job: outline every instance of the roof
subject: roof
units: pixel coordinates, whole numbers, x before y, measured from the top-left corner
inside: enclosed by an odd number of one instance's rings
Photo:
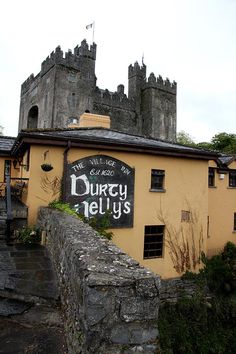
[[[196,158],[204,159],[208,160],[217,158],[219,154],[215,152],[185,146],[175,143],[155,139],[126,133],[104,128],[98,127],[94,128],[58,129],[52,129],[29,131],[21,131],[18,136],[13,148],[13,153],[17,153],[28,144],[35,144],[54,145],[67,146],[69,140],[70,146],[77,147],[102,148],[107,149],[129,151],[144,153],[174,156]]]
[[[0,136],[0,154],[3,155],[10,155],[12,147],[16,139],[17,138],[5,136]]]
[[[220,165],[224,166],[228,166],[230,164],[235,160],[236,160],[236,155],[223,155],[222,153],[222,155],[218,157],[218,159],[220,163]]]

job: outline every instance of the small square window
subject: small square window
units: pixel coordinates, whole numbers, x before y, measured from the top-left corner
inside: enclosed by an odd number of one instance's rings
[[[144,245],[144,253],[143,257],[144,259],[155,258],[159,258],[163,256],[163,249],[164,229],[164,225],[152,225],[148,226],[145,226]]]
[[[231,170],[229,173],[229,187],[236,187],[236,170]]]
[[[164,186],[165,172],[164,170],[160,170],[152,169],[151,172],[151,190],[155,191],[156,190],[164,190]]]
[[[234,213],[234,220],[233,231],[236,231],[236,213]]]
[[[190,211],[188,211],[182,210],[181,213],[181,222],[190,222]]]
[[[214,187],[215,185],[215,169],[210,167],[208,171],[208,186],[210,187]]]
[[[70,117],[68,120],[68,125],[71,124],[77,124],[78,123],[78,119],[75,117]]]

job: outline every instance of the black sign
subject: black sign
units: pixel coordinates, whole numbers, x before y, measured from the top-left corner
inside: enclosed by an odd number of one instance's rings
[[[88,218],[94,217],[99,218],[109,214],[110,227],[133,227],[134,191],[134,169],[121,161],[111,157],[102,155],[95,155],[78,160],[68,165],[66,176],[66,201],[79,213]]]

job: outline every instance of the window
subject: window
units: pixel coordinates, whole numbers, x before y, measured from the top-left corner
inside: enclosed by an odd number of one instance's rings
[[[78,119],[75,117],[70,117],[68,120],[68,124],[77,124],[78,123]]]
[[[165,190],[164,189],[164,185],[165,171],[163,170],[158,170],[152,169],[151,172],[151,191]]]
[[[236,231],[236,213],[234,213],[234,224],[233,231]]]
[[[145,259],[162,257],[163,253],[163,249],[164,229],[164,225],[152,225],[150,226],[145,226],[144,245],[144,253],[143,258]]]
[[[236,170],[231,170],[229,173],[229,187],[236,187]]]
[[[188,211],[182,210],[181,213],[181,222],[189,222],[190,220],[190,211]]]
[[[215,185],[215,169],[210,167],[208,171],[208,186],[210,187],[214,187]]]
[[[30,129],[37,129],[38,123],[38,117],[39,113],[38,106],[33,106],[29,111],[28,115],[28,119],[27,128]]]

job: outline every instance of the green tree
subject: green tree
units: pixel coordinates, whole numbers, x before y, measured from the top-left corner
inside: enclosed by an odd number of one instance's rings
[[[184,131],[180,131],[177,135],[177,142],[183,145],[189,146],[191,147],[195,147],[208,150],[212,150],[228,154],[236,154],[236,134],[230,133],[226,133],[224,132],[216,134],[213,136],[210,142],[205,142],[195,143],[193,139],[188,133]]]
[[[235,154],[236,152],[236,134],[229,134],[224,132],[214,135],[211,141],[214,150],[216,150],[222,152],[231,154]]]
[[[182,130],[181,131],[177,133],[177,142],[180,144],[188,146],[196,146],[196,145],[192,137],[186,132]]]
[[[211,142],[200,142],[199,144],[198,142],[196,146],[199,148],[207,150],[214,150],[213,146]]]

